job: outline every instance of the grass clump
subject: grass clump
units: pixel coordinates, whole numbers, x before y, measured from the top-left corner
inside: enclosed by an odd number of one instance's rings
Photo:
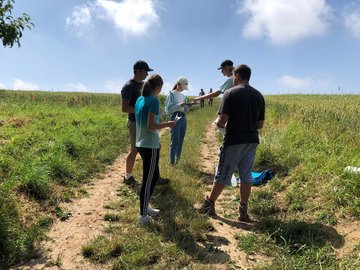
[[[20,220],[21,214],[21,210],[15,198],[9,189],[3,185],[0,188],[0,261],[0,265],[9,266],[24,259],[32,257],[36,252],[34,248],[34,243],[42,238],[46,230],[51,225],[51,219],[46,217],[41,216],[40,218],[24,227]]]
[[[84,256],[84,257],[89,258],[93,261],[100,263],[104,263],[110,259],[118,256],[121,255],[123,247],[122,246],[121,242],[120,242],[116,239],[108,239],[102,236],[99,236],[94,239],[88,244],[84,246],[83,245],[82,252]]]
[[[105,221],[116,222],[120,220],[120,215],[116,213],[105,213],[104,218]]]

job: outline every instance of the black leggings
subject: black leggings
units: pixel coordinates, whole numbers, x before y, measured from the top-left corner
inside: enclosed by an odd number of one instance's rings
[[[157,181],[159,177],[159,165],[158,167],[159,159],[159,148],[148,148],[136,147],[141,156],[143,161],[143,173],[142,184],[140,192],[140,215],[147,215],[147,211],[150,198],[152,194]]]

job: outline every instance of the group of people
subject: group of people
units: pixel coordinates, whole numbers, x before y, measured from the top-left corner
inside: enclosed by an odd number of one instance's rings
[[[203,108],[205,107],[205,101],[206,100],[202,99],[200,101],[200,107]],[[208,105],[211,106],[212,106],[213,102],[213,98],[208,98]],[[199,95],[200,97],[205,95],[205,93],[203,89],[201,87],[200,93],[199,91]],[[212,92],[212,88],[210,88],[209,93],[210,95]]]
[[[159,97],[164,82],[159,74],[153,74],[144,82],[149,72],[153,71],[146,62],[139,60],[133,65],[134,77],[124,84],[121,92],[122,98],[122,111],[128,113],[128,125],[131,147],[126,159],[126,173],[124,177],[124,184],[133,185],[137,182],[132,175],[132,171],[137,153],[141,155],[143,162],[143,173],[140,194],[140,208],[139,225],[147,225],[161,210],[149,207],[150,198],[156,184],[161,184],[169,182],[160,177],[159,164],[160,139],[158,130],[171,127],[170,164],[174,166],[180,160],[183,142],[187,127],[186,112],[193,103],[188,102],[183,92],[188,89],[188,80],[184,77],[179,77],[166,99],[165,111],[170,117],[170,121],[160,122],[161,111]],[[220,149],[219,160],[211,193],[205,199],[199,210],[203,213],[215,216],[215,203],[226,185],[231,185],[231,177],[236,169],[239,173],[241,182],[240,189],[239,220],[244,221],[250,221],[247,211],[247,205],[251,189],[252,178],[251,174],[255,157],[256,148],[259,143],[258,129],[263,127],[265,112],[265,100],[259,91],[249,85],[251,70],[246,64],[234,68],[232,60],[224,60],[218,68],[227,79],[216,91],[196,97],[194,102],[208,100],[223,94],[223,98],[219,110],[216,125],[225,129],[224,141]]]
[[[150,71],[153,71],[145,61],[139,60],[134,64],[133,69],[134,74],[133,78],[126,82],[121,91],[122,99],[122,111],[128,113],[128,119],[127,126],[129,131],[130,143],[130,150],[126,158],[126,172],[124,178],[124,183],[130,186],[134,186],[136,181],[132,174],[133,169],[137,153],[139,153],[143,161],[143,172],[142,183],[140,193],[140,214],[139,223],[142,225],[146,224],[155,216],[159,214],[160,210],[149,207],[149,201],[156,184],[166,184],[170,180],[161,178],[158,165],[160,146],[159,130],[165,128],[171,128],[170,164],[174,166],[180,159],[182,148],[187,126],[187,122],[185,113],[193,103],[188,103],[183,91],[188,89],[188,80],[184,77],[179,77],[170,93],[167,97],[165,111],[170,117],[170,121],[160,123],[160,117],[162,113],[160,106],[159,97],[163,84],[161,76],[157,74],[153,74],[144,82]]]

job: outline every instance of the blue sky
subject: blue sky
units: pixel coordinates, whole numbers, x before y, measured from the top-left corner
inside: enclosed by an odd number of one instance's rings
[[[179,76],[187,77],[190,84],[189,95],[197,95],[201,87],[208,93],[209,87],[216,89],[225,79],[217,68],[224,59],[230,59],[236,64],[248,64],[252,69],[251,84],[264,94],[303,93],[317,94],[346,93],[360,94],[360,0],[241,0],[186,0],[176,1],[154,0],[60,0],[16,0],[13,16],[17,16],[24,11],[30,15],[35,26],[31,31],[25,31],[19,48],[0,48],[0,88],[29,90],[98,92],[119,93],[124,82],[132,77],[132,67],[134,62],[140,59],[147,61],[150,67],[164,78],[163,93],[167,93]]]

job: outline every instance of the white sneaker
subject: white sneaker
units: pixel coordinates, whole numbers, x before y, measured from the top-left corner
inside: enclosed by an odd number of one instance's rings
[[[147,212],[148,210],[148,215],[152,217],[155,217],[159,215],[160,214],[160,210],[158,209],[153,208],[149,207],[148,206]]]
[[[149,224],[152,220],[152,217],[148,215],[144,215],[146,216],[141,216],[140,215],[139,220],[138,222],[140,226],[145,226]]]

